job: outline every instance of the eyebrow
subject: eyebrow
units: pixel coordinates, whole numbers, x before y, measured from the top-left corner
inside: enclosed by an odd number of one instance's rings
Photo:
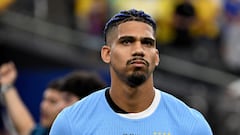
[[[149,41],[153,43],[156,41],[155,39],[147,37],[143,38],[141,38],[141,41]]]
[[[128,39],[134,40],[135,38],[132,36],[123,36],[118,39],[119,41],[123,40]]]
[[[133,36],[123,36],[118,39],[119,41],[127,39],[134,40],[135,40],[137,39]],[[148,41],[155,42],[155,39],[148,37],[144,37],[139,40],[143,41],[148,40]]]

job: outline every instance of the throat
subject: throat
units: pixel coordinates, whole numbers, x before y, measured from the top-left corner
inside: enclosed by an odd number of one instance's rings
[[[128,112],[119,107],[118,105],[114,103],[114,102],[110,96],[109,90],[111,89],[107,89],[105,92],[105,96],[107,100],[107,101],[110,106],[114,111],[114,112],[123,114],[127,114]]]
[[[151,104],[153,100],[155,92],[151,93],[154,95],[144,94],[146,95],[139,94],[139,91],[126,91],[129,93],[123,96],[126,97],[124,99],[119,99],[121,103],[120,104],[122,105],[119,105],[117,101],[113,100],[111,96],[110,95],[110,89],[107,89],[105,92],[105,96],[107,101],[109,105],[112,109],[113,110],[117,113],[127,114],[128,113],[137,113],[143,111],[148,108]],[[151,97],[153,98],[148,98]],[[139,98],[140,97],[142,98]]]

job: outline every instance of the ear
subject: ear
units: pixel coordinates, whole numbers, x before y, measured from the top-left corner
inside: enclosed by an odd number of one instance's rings
[[[156,59],[155,66],[158,66],[160,62],[160,57],[159,52],[156,48]]]
[[[104,45],[101,49],[101,56],[102,60],[106,63],[110,63],[110,58],[111,50],[110,46],[106,45]]]

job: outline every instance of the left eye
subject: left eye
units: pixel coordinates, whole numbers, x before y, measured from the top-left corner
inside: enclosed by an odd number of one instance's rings
[[[153,46],[153,42],[149,41],[142,41],[142,44],[149,46]]]

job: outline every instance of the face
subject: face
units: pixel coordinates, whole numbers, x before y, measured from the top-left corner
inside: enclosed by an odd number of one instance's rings
[[[40,121],[42,125],[43,126],[49,128],[50,128],[54,120],[60,111],[68,105],[68,103],[64,100],[63,95],[63,93],[53,89],[48,89],[46,90],[45,90],[42,102],[41,103],[40,109],[41,111]]]
[[[103,46],[102,51],[102,57],[103,61],[110,64],[111,73],[116,75],[120,79],[128,84],[129,86],[134,87],[141,85],[143,83],[151,76],[154,69],[159,63],[159,53],[156,47],[156,40],[154,34],[153,28],[149,25],[145,23],[137,21],[129,21],[119,25],[117,28],[112,30],[109,35],[108,40],[108,45]]]

